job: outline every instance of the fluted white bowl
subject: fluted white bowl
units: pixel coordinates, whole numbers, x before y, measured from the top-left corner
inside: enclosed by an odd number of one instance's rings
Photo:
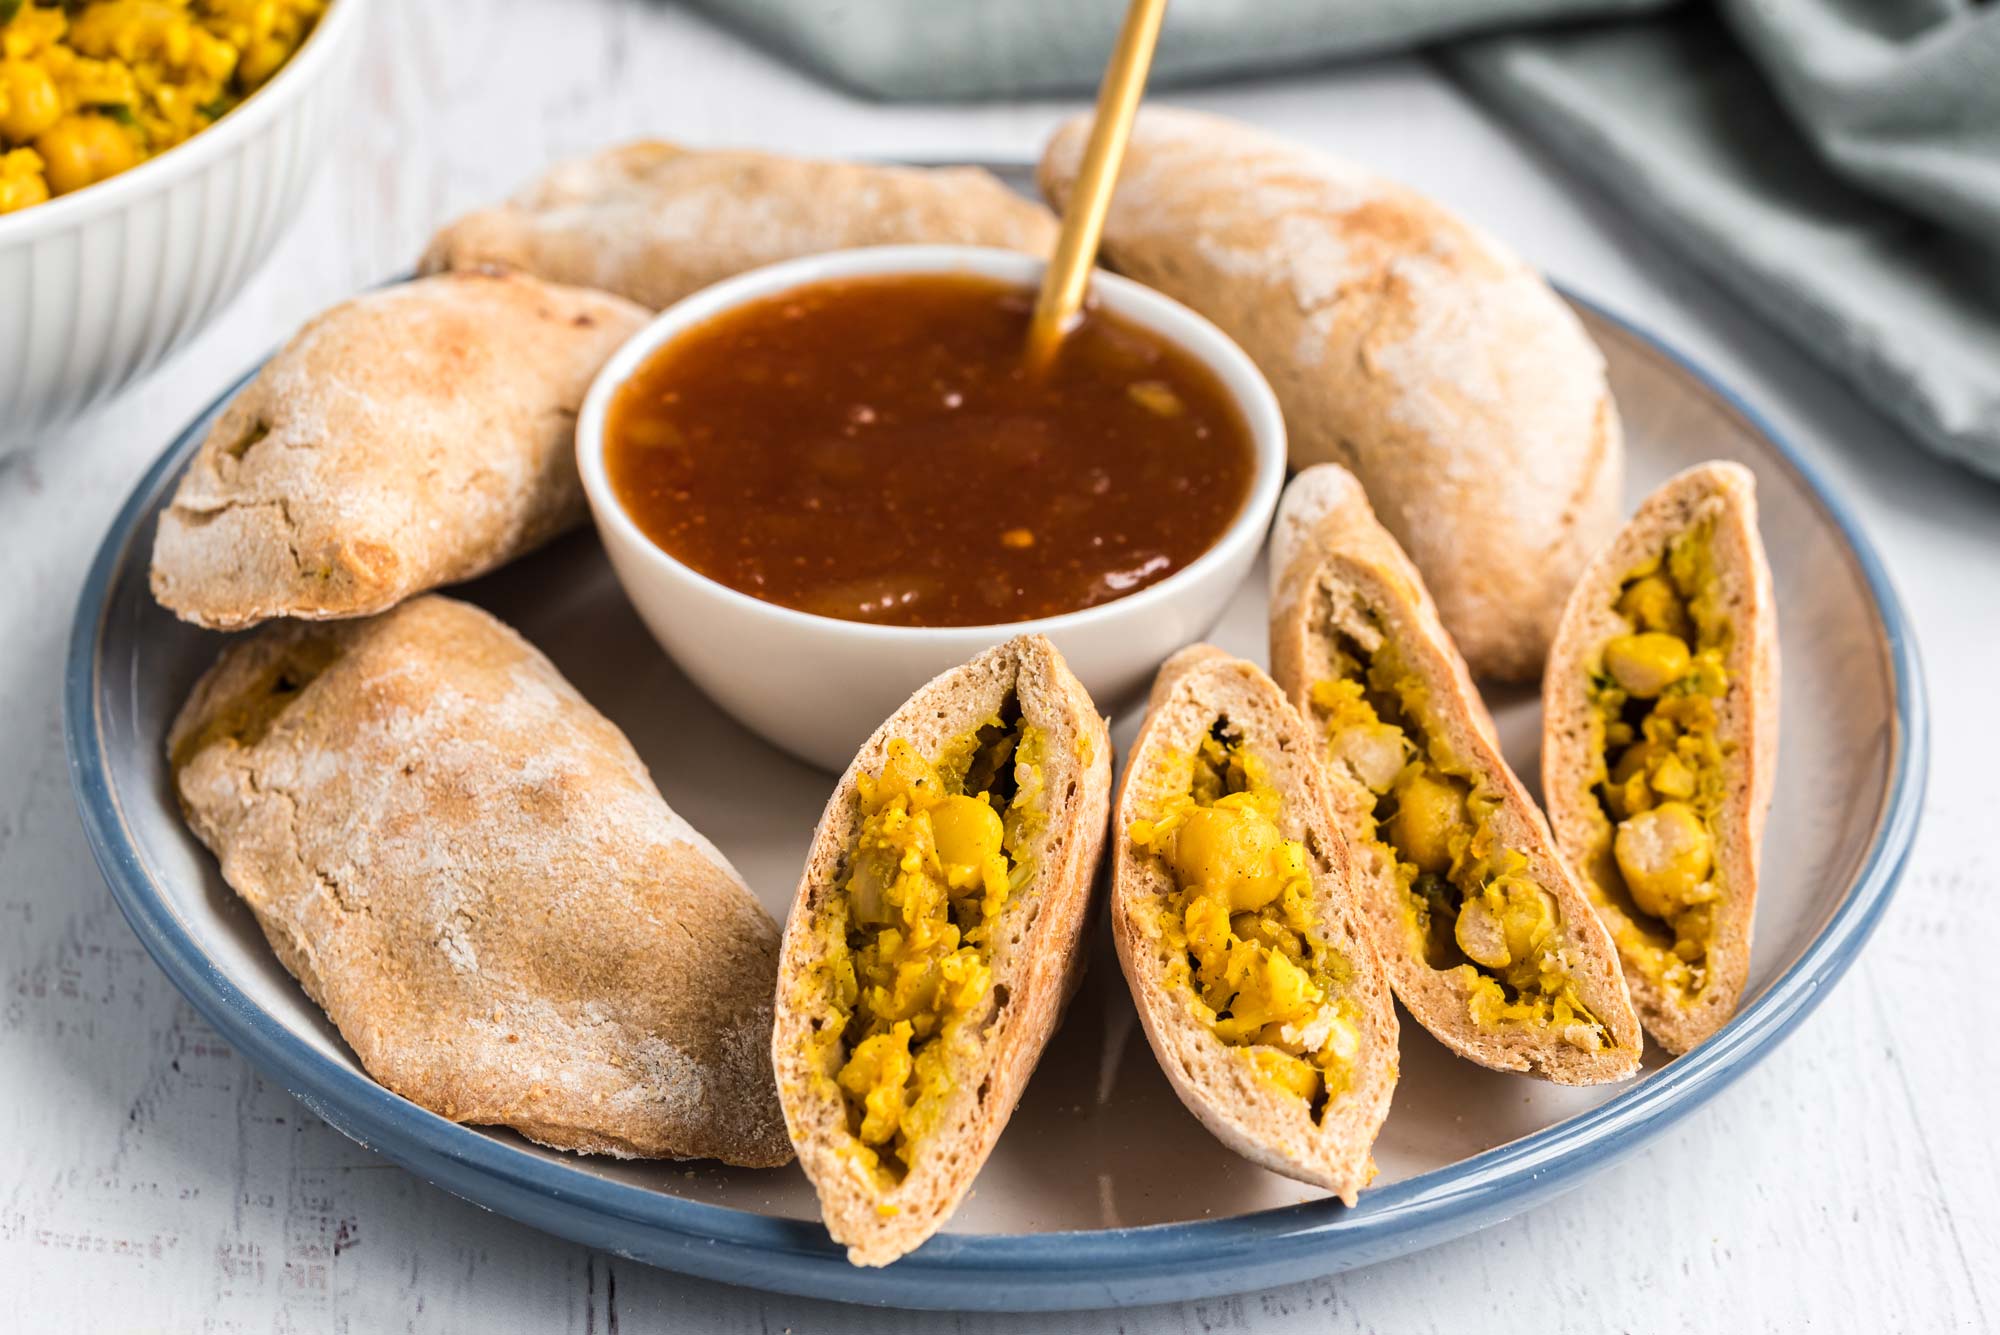
[[[152,368],[192,337],[240,290],[294,217],[313,171],[323,161],[357,47],[365,0],[334,0],[314,31],[277,76],[237,108],[189,141],[100,184],[0,218],[0,454],[30,444],[39,432],[75,416]]]

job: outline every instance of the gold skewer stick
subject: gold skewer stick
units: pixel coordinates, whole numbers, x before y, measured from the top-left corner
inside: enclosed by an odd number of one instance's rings
[[[1029,333],[1028,354],[1030,367],[1046,367],[1075,321],[1085,297],[1108,210],[1156,46],[1167,0],[1132,0],[1100,86],[1092,131],[1066,208],[1058,240],[1043,279]]]

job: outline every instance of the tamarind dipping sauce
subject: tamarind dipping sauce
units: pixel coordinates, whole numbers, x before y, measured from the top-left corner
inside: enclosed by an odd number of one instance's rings
[[[1139,325],[1090,307],[1048,367],[1032,371],[1023,357],[1034,292],[998,280],[962,274],[918,273],[821,281],[729,310],[665,343],[618,388],[607,415],[605,460],[612,491],[642,532],[663,551],[709,578],[762,600],[837,619],[914,626],[973,626],[1033,620],[1125,597],[1186,567],[1223,536],[1248,499],[1257,464],[1247,426],[1223,383],[1191,354]]]

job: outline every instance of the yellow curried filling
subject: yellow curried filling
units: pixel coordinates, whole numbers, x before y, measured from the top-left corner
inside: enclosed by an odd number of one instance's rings
[[[1412,946],[1432,968],[1456,975],[1467,989],[1469,1014],[1480,1027],[1548,1026],[1567,1042],[1589,1052],[1605,1046],[1609,1033],[1581,999],[1563,956],[1562,919],[1554,897],[1531,877],[1527,856],[1503,843],[1489,819],[1501,800],[1471,768],[1455,758],[1430,725],[1428,691],[1420,677],[1404,668],[1388,640],[1371,653],[1345,637],[1336,661],[1340,676],[1315,683],[1310,696],[1314,712],[1325,724],[1331,758],[1344,764],[1376,798],[1360,836],[1386,855],[1403,896]]]
[[[1729,686],[1724,661],[1733,632],[1722,606],[1712,553],[1713,520],[1703,520],[1669,544],[1665,554],[1638,566],[1622,580],[1615,609],[1632,629],[1605,642],[1590,683],[1593,768],[1587,780],[1600,819],[1585,861],[1590,891],[1597,901],[1619,910],[1613,934],[1627,963],[1688,1002],[1706,986],[1715,907],[1723,892],[1713,860],[1714,822],[1727,795],[1717,709]]]
[[[1173,875],[1177,891],[1161,912],[1160,927],[1171,953],[1170,982],[1185,991],[1195,1017],[1274,1085],[1306,1100],[1315,1117],[1349,1084],[1359,1045],[1359,1013],[1349,994],[1351,965],[1319,935],[1307,850],[1300,841],[1285,839],[1276,821],[1283,802],[1257,758],[1223,734],[1220,723],[1193,755],[1189,790],[1167,801],[1155,819],[1134,821],[1127,834],[1137,846],[1163,858]]]
[[[0,215],[97,183],[177,145],[213,123],[271,78],[301,45],[325,9],[327,0],[42,0],[0,0]]]
[[[829,1004],[814,1037],[819,1069],[829,1074],[844,1098],[853,1153],[885,1187],[897,1184],[914,1164],[923,1139],[938,1126],[953,1088],[952,1057],[974,1042],[991,1013],[994,932],[1003,908],[1032,875],[1023,849],[1043,822],[1043,735],[1034,727],[997,717],[950,743],[934,762],[901,739],[893,740],[880,777],[858,777],[861,825],[847,875],[825,907],[823,959],[809,983]]]

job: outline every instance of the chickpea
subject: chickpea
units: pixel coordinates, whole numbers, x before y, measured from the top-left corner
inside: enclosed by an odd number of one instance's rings
[[[103,116],[87,114],[66,115],[38,137],[34,146],[44,159],[47,179],[53,194],[61,195],[80,189],[136,165],[138,152],[130,137],[114,122]]]
[[[1615,819],[1624,820],[1654,805],[1654,795],[1648,781],[1649,771],[1669,752],[1662,743],[1649,740],[1630,745],[1619,757],[1609,774],[1607,785],[1607,803]]]
[[[1255,912],[1275,900],[1283,887],[1284,841],[1277,827],[1254,811],[1232,808],[1202,807],[1189,812],[1183,824],[1174,832],[1169,859],[1183,884],[1206,886],[1226,892],[1232,913]]]
[[[1474,963],[1490,968],[1503,968],[1514,960],[1501,919],[1481,899],[1469,899],[1462,905],[1454,927],[1454,936],[1461,950]]]
[[[247,88],[255,88],[270,78],[285,61],[289,53],[284,42],[267,38],[252,43],[244,50],[237,65],[237,71]]]
[[[1655,631],[1616,637],[1605,645],[1604,664],[1619,685],[1636,699],[1656,698],[1666,687],[1687,671],[1691,658],[1686,642],[1672,635]]]
[[[930,813],[935,843],[940,861],[951,866],[979,868],[1001,852],[1004,829],[1002,820],[989,802],[978,797],[955,795],[948,798]]]
[[[1387,835],[1404,859],[1415,864],[1421,872],[1448,873],[1454,857],[1453,845],[1470,837],[1472,830],[1465,809],[1465,787],[1459,780],[1418,768],[1396,785],[1397,810],[1387,823]]]
[[[22,144],[31,140],[56,123],[61,116],[61,100],[53,79],[40,65],[27,60],[0,60],[0,137]]]
[[[1556,928],[1557,917],[1554,899],[1539,887],[1523,881],[1509,881],[1506,886],[1506,903],[1501,915],[1508,953],[1514,961],[1528,960],[1535,955],[1543,942]]]
[[[1712,867],[1712,850],[1709,836],[1698,814],[1683,802],[1665,802],[1620,824],[1614,840],[1614,856],[1635,904],[1642,911],[1664,921],[1702,898],[1700,891]]]
[[[197,29],[189,30],[190,58],[202,75],[219,83],[226,81],[238,65],[238,49],[228,41]]]
[[[1184,886],[1225,884],[1238,846],[1236,832],[1237,816],[1209,807],[1197,807],[1187,813],[1181,824],[1173,830],[1167,850],[1168,860]]]
[[[42,171],[40,159],[31,149],[19,149],[9,153],[0,153],[0,215],[46,201],[50,196]]]
[[[1631,621],[1637,630],[1662,632],[1688,639],[1692,629],[1683,603],[1670,579],[1663,575],[1655,574],[1644,577],[1627,587],[1617,601],[1617,611]]]
[[[1331,737],[1330,752],[1335,759],[1345,763],[1368,789],[1378,794],[1388,791],[1407,762],[1410,748],[1401,730],[1390,724],[1355,724],[1342,729]]]

